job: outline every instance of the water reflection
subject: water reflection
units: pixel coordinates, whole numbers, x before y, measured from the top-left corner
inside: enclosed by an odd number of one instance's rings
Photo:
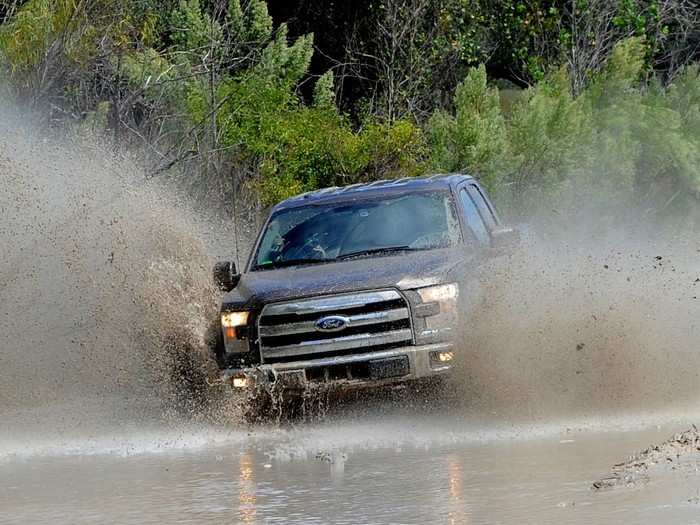
[[[239,503],[238,507],[239,521],[241,523],[249,524],[256,523],[257,512],[256,505],[257,499],[256,494],[257,486],[254,474],[254,456],[248,449],[241,454],[239,461]]]
[[[463,457],[457,454],[453,453],[446,458],[449,489],[449,505],[448,522],[451,525],[461,525],[468,522],[468,507],[465,496],[465,489],[464,482],[465,474],[464,470]]]
[[[347,459],[347,455],[341,452],[337,452],[333,454],[331,459],[330,470],[331,478],[335,484],[340,484],[342,483],[345,471],[345,463]]]
[[[629,488],[603,493],[592,493],[589,481],[609,471],[610,465],[628,452],[657,441],[668,429],[639,433],[577,434],[575,441],[563,443],[557,438],[444,447],[440,446],[365,449],[342,447],[346,458],[332,456],[341,447],[329,448],[326,434],[309,443],[271,441],[212,450],[119,457],[101,455],[0,463],[0,522],[28,525],[50,523],[113,523],[117,525],[141,525],[174,523],[219,524],[287,523],[291,525],[377,523],[520,524],[525,523],[583,525],[606,522],[652,524],[698,522],[698,479],[691,464],[683,471],[663,467],[651,474],[650,486]],[[329,450],[328,459],[307,453],[321,449]],[[274,465],[268,463],[275,452]]]

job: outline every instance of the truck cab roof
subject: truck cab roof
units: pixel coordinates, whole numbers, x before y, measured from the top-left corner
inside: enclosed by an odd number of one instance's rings
[[[462,174],[438,174],[428,176],[383,180],[340,187],[330,187],[298,195],[282,201],[274,207],[273,211],[309,205],[338,201],[378,197],[398,193],[404,193],[414,191],[449,190],[468,180],[473,180],[473,177]]]

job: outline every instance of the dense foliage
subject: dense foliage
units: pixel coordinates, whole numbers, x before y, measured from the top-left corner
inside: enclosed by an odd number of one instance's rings
[[[700,82],[695,53],[700,41],[700,15],[691,0],[364,0],[357,2],[234,0],[6,0],[0,4],[0,69],[18,100],[46,111],[55,125],[113,137],[117,143],[140,148],[150,161],[150,174],[174,177],[209,199],[233,200],[243,190],[263,205],[318,187],[441,171],[466,171],[476,174],[516,214],[538,206],[544,196],[556,196],[562,206],[586,203],[611,220],[633,207],[651,216],[670,215],[684,220],[697,211],[700,182]]]

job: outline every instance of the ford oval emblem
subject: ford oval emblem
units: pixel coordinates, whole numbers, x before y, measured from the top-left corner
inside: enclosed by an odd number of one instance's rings
[[[335,332],[340,331],[346,328],[349,322],[349,318],[342,316],[327,316],[321,318],[316,321],[315,326],[316,330],[323,332]]]

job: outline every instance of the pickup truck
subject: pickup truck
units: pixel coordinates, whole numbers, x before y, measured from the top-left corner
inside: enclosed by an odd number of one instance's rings
[[[461,357],[459,339],[460,311],[468,307],[471,293],[469,279],[475,265],[517,243],[518,232],[503,225],[484,188],[471,175],[453,174],[380,181],[325,189],[296,196],[275,205],[263,226],[244,269],[240,274],[232,261],[215,264],[214,279],[224,293],[213,353],[224,377],[235,389],[282,391],[291,395],[316,388],[381,386],[444,377]]]

